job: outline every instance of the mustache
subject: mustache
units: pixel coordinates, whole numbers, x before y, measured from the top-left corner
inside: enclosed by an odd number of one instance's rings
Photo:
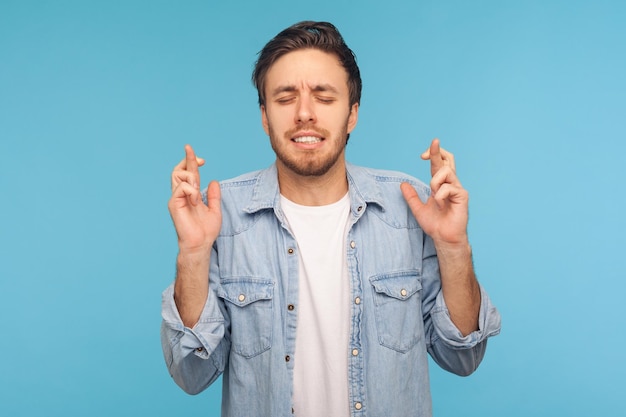
[[[296,135],[296,133],[304,131],[310,132],[314,132],[325,138],[329,137],[330,133],[327,129],[319,128],[311,124],[307,124],[288,130],[285,134],[286,139],[290,139]]]

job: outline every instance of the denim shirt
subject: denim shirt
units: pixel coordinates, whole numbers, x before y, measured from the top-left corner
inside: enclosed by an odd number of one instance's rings
[[[383,417],[432,416],[427,353],[444,369],[459,375],[468,375],[476,369],[483,357],[488,337],[500,333],[500,316],[482,288],[478,330],[464,337],[452,323],[441,290],[439,268],[433,241],[422,231],[403,198],[399,187],[403,181],[411,182],[424,202],[430,191],[422,182],[400,173],[347,165],[351,209],[350,228],[345,242],[350,283],[350,325],[348,359],[349,404],[351,416]],[[198,323],[191,329],[183,325],[173,299],[173,284],[163,292],[161,338],[165,361],[172,377],[181,388],[191,394],[199,393],[223,374],[222,416],[292,417],[293,369],[299,358],[294,354],[298,311],[298,248],[281,209],[276,166],[221,182],[223,222],[220,234],[212,248],[208,298]]]

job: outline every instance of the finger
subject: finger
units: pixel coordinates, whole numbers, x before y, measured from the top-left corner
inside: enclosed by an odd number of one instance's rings
[[[445,148],[440,148],[440,153],[445,166],[449,166],[452,170],[456,172],[456,169],[454,155],[450,152],[444,149]]]
[[[207,201],[209,210],[219,212],[221,211],[221,192],[219,184],[217,181],[211,181],[208,187],[207,192]]]
[[[187,182],[181,182],[175,189],[170,200],[171,203],[175,205],[176,208],[182,208],[188,203],[193,206],[197,206],[201,201],[201,194],[198,189]]]
[[[466,190],[461,187],[456,186],[447,183],[442,185],[436,193],[432,194],[432,197],[440,209],[444,208],[449,204],[459,204],[468,201],[468,194]]]
[[[441,151],[440,146],[440,141],[435,138],[431,143],[429,151],[429,157],[431,164],[431,175],[433,175],[441,169],[445,164]]]
[[[424,205],[419,196],[417,192],[413,186],[406,182],[403,182],[400,186],[403,196],[409,207],[413,213],[416,218],[417,214],[421,209]]]
[[[194,179],[193,174],[188,171],[184,170],[174,170],[171,177],[172,193],[176,189],[181,182],[186,182],[193,185]]]
[[[453,154],[440,146],[440,141],[436,137],[431,143],[430,147],[426,151],[421,154],[421,159],[426,160],[431,160],[431,175],[433,175],[443,166],[450,166],[455,172],[456,170],[455,160]]]
[[[424,160],[428,160],[431,159],[432,150],[434,145],[435,145],[435,142],[437,142],[437,146],[439,146],[439,141],[436,137],[431,143],[429,147],[421,154],[421,158]]]
[[[193,173],[198,170],[198,165],[195,153],[193,149],[190,145],[185,145],[186,161],[186,170],[187,170]]]
[[[422,153],[421,158],[425,160],[428,160],[432,158],[430,157],[435,157],[439,154],[440,148],[440,141],[438,138],[434,138],[431,143],[429,147]]]
[[[461,183],[455,173],[450,166],[445,166],[434,174],[430,182],[430,187],[432,191],[436,193],[443,184],[451,184],[457,187],[462,187]]]
[[[435,138],[431,143],[430,147],[420,156],[424,160],[430,160],[431,164],[431,176],[434,176],[436,172],[444,166],[445,166],[444,154],[441,152],[440,143],[439,139]]]
[[[198,168],[201,164],[200,165],[199,161],[205,161],[202,159],[197,157],[193,149],[190,145],[185,145],[186,159],[185,157],[186,170],[192,173],[193,177],[191,184],[199,190],[200,188],[200,177]]]
[[[185,157],[172,169],[175,170],[186,170],[187,164],[187,158]],[[196,160],[199,167],[204,165],[205,163],[205,159],[196,156]]]

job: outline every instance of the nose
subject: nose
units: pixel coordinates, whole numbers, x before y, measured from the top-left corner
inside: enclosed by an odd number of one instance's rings
[[[315,115],[313,99],[308,95],[305,94],[300,97],[297,108],[296,113],[296,122],[299,123],[316,122],[316,115]]]

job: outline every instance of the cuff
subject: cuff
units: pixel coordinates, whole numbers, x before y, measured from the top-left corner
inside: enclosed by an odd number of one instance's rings
[[[436,299],[435,306],[432,311],[431,315],[436,333],[440,339],[453,348],[458,349],[468,349],[472,348],[489,337],[497,335],[500,331],[501,325],[501,318],[499,313],[482,287],[480,287],[481,297],[481,301],[478,324],[479,328],[475,331],[464,337],[451,320],[449,312],[444,300],[443,293],[440,291]]]
[[[218,301],[216,296],[211,291],[197,324],[193,328],[185,327],[180,316],[174,300],[174,284],[172,284],[162,293],[162,310],[163,328],[171,349],[177,349],[181,350],[180,354],[184,357],[192,353],[199,357],[206,359],[218,346],[224,336],[224,317],[218,306]]]

